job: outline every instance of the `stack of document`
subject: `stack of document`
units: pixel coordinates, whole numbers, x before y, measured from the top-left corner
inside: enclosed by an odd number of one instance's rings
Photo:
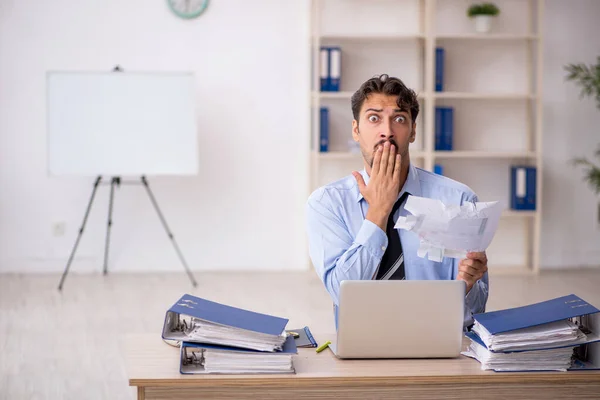
[[[573,347],[542,350],[515,352],[506,353],[500,352],[492,352],[476,341],[472,341],[466,355],[476,358],[481,364],[482,370],[494,370],[499,372],[531,370],[532,371],[565,371],[571,367],[573,352]]]
[[[489,350],[496,351],[513,351],[557,347],[581,343],[587,339],[586,335],[581,331],[577,325],[569,320],[561,320],[554,322],[540,325],[492,335],[482,324],[476,321],[472,329],[484,343]]]
[[[209,343],[256,350],[259,351],[274,351],[281,350],[287,337],[285,333],[276,335],[272,335],[259,332],[251,331],[230,326],[226,326],[203,320],[196,318],[192,318],[190,326],[184,331],[187,336],[187,341],[201,343]]]
[[[222,346],[213,346],[196,343],[184,342],[181,349],[181,373],[185,374],[202,373],[237,374],[282,373],[294,373],[292,357],[296,352],[293,337],[289,336],[281,352],[260,352],[235,348],[226,348]]]
[[[471,341],[468,350],[462,353],[478,360],[484,370],[506,371],[553,370],[563,371],[570,370],[576,364],[578,369],[594,369],[599,360],[578,359],[579,355],[589,353],[573,351],[581,346],[600,341],[600,336],[594,332],[600,328],[600,310],[575,295],[570,295],[527,306],[474,315],[475,323],[471,332],[466,334]],[[581,326],[581,316],[595,316],[589,319],[589,326]]]
[[[163,339],[181,341],[180,368],[181,373],[269,373],[294,372],[292,355],[298,353],[293,336],[287,336],[285,329],[288,319],[267,315],[218,303],[186,294],[177,301],[166,313],[162,335]]]

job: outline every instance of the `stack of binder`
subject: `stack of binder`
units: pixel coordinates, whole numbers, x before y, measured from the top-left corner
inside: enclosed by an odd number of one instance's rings
[[[466,334],[470,341],[469,349],[462,354],[479,360],[483,370],[506,371],[560,371],[590,369],[600,369],[600,337],[597,333],[600,329],[600,310],[574,294],[522,307],[474,315],[475,323],[471,331]]]
[[[295,373],[291,355],[297,354],[297,348],[293,337],[288,335],[285,330],[288,320],[283,318],[258,313],[214,302],[186,294],[179,299],[166,313],[162,335],[163,339],[180,341],[180,372],[184,374],[207,373],[220,373],[224,374],[235,373]]]

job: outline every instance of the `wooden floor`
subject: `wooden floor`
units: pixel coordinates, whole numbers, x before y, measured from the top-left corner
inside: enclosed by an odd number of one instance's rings
[[[185,292],[217,301],[289,318],[288,329],[308,325],[314,332],[334,332],[331,302],[321,283],[313,272],[281,273],[196,273],[198,287],[194,289],[183,273],[159,274],[69,275],[62,293],[56,291],[60,275],[0,275],[0,399],[133,399],[135,391],[128,387],[120,343],[120,336],[127,333],[155,333],[159,337],[166,310]],[[491,276],[488,310],[517,306],[573,293],[600,307],[600,270],[543,273],[539,276]]]

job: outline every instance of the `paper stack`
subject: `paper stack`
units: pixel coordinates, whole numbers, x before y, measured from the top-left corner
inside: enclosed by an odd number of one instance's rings
[[[574,352],[581,346],[600,341],[600,337],[589,328],[597,329],[595,322],[584,327],[581,323],[581,317],[593,314],[598,317],[599,310],[575,295],[570,295],[522,307],[474,315],[475,323],[471,332],[466,334],[470,341],[469,349],[462,354],[479,360],[483,370],[508,371],[564,371],[572,369],[575,362],[579,369],[595,369],[594,365],[589,360],[577,359],[580,355],[588,352]]]
[[[506,371],[521,371],[525,370],[540,371],[566,371],[571,365],[573,351],[573,347],[545,350],[505,353],[497,353],[489,351],[483,346],[475,342],[471,342],[468,353],[479,361],[483,370],[494,370],[499,372]]]
[[[476,321],[474,325],[473,330],[484,343],[489,350],[496,351],[512,351],[559,347],[575,344],[585,341],[587,337],[579,328],[576,324],[568,320],[562,320],[554,322],[507,332],[499,333],[493,335],[482,325]]]
[[[281,352],[260,352],[238,348],[226,348],[222,346],[212,346],[204,344],[185,342],[182,345],[181,356],[181,373],[198,373],[201,369],[205,373],[236,374],[271,373],[287,373],[294,372],[292,354],[296,354],[296,348],[294,345],[294,339],[290,336],[287,340]]]
[[[287,335],[285,329],[288,319],[267,315],[214,302],[186,294],[177,301],[166,313],[162,335],[163,339],[181,341],[180,362],[180,373],[295,373],[292,357],[298,351],[293,337]]]
[[[508,371],[528,369],[533,370],[553,370],[566,371],[571,365],[573,350],[577,344],[585,341],[587,337],[575,323],[564,320],[528,328],[493,335],[480,323],[476,322],[472,330],[478,337],[472,337],[469,349],[481,363],[484,370]]]
[[[187,341],[201,343],[208,343],[270,352],[282,350],[283,345],[287,337],[286,333],[274,335],[242,329],[230,326],[226,326],[192,317],[190,326],[184,332],[187,336]]]

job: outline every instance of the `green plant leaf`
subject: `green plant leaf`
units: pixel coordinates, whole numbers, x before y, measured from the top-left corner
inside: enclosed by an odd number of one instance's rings
[[[596,102],[597,107],[600,109],[600,56],[598,56],[596,65],[587,65],[583,63],[570,63],[564,66],[565,71],[567,72],[567,76],[564,78],[568,81],[574,81],[576,85],[580,87],[580,93],[579,95],[580,99],[587,97],[593,97]]]
[[[587,65],[583,63],[570,63],[565,65],[564,68],[567,73],[565,79],[568,81],[573,81],[576,85],[580,87],[580,98],[588,96],[594,98],[597,108],[600,109],[600,55],[596,57],[596,65]],[[584,179],[597,195],[600,194],[600,167],[594,164],[586,158],[580,157],[572,160],[573,166],[582,166],[584,171]],[[593,155],[600,159],[600,144],[598,148]]]
[[[594,164],[585,158],[576,158],[571,161],[574,166],[583,166],[583,178],[585,182],[589,185],[596,194],[600,194],[600,167]],[[600,148],[596,153],[596,154],[600,153]]]
[[[478,15],[482,15],[497,16],[500,12],[499,8],[493,3],[487,2],[485,3],[473,4],[468,8],[467,13],[468,17],[473,17]]]

